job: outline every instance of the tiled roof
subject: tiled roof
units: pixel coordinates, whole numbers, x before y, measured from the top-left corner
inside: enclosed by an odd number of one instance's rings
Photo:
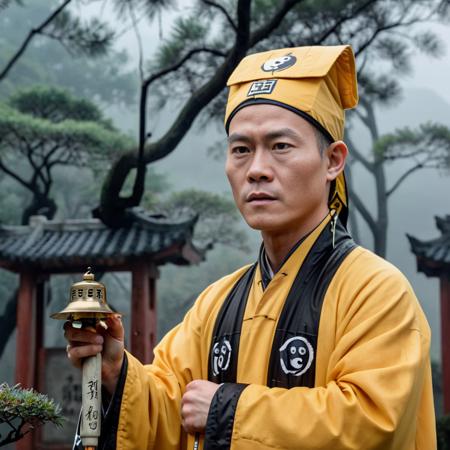
[[[142,212],[134,212],[132,222],[128,227],[116,228],[108,228],[99,219],[56,221],[48,221],[42,216],[33,216],[28,226],[0,226],[0,265],[12,270],[21,271],[24,267],[52,271],[68,271],[72,268],[84,269],[86,265],[93,265],[97,271],[101,268],[111,268],[129,264],[142,259],[153,259],[157,265],[172,262],[178,264],[196,263],[203,259],[203,253],[194,247],[191,240],[196,218],[175,222],[161,217],[151,216]]]
[[[441,233],[441,236],[435,239],[427,241],[422,241],[407,234],[411,247],[411,251],[416,255],[417,259],[418,270],[423,272],[428,276],[439,276],[443,273],[450,273],[450,215],[443,217],[435,217],[437,227]]]

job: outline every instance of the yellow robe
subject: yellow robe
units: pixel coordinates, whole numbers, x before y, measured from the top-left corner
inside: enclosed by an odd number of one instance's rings
[[[436,446],[435,424],[429,356],[430,332],[426,319],[408,281],[394,266],[359,246],[348,254],[332,279],[323,302],[319,330],[316,359],[315,387],[271,388],[265,386],[273,337],[284,300],[303,260],[328,220],[325,220],[292,254],[263,292],[259,268],[250,291],[242,326],[236,382],[249,384],[242,393],[237,404],[230,450],[434,450]],[[216,317],[227,294],[248,267],[245,267],[209,286],[200,296],[181,324],[168,333],[156,349],[153,365],[143,365],[129,354],[127,375],[122,400],[117,436],[117,450],[153,449],[161,450],[194,449],[193,437],[185,434],[180,425],[180,403],[186,384],[195,379],[207,379],[210,344]]]

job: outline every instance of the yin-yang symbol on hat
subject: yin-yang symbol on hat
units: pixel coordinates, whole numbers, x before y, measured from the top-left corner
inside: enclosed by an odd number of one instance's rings
[[[314,350],[312,346],[304,336],[295,336],[285,341],[279,350],[280,354],[280,362],[282,370],[286,374],[290,374],[295,376],[299,376],[305,373],[310,368],[314,358]]]
[[[297,59],[294,55],[289,54],[277,57],[269,60],[264,63],[261,67],[263,71],[268,72],[272,72],[281,71],[286,69],[292,66],[296,63]]]
[[[231,358],[232,349],[229,340],[225,338],[222,338],[216,342],[213,347],[213,375],[216,376],[221,372],[227,370],[230,364]]]

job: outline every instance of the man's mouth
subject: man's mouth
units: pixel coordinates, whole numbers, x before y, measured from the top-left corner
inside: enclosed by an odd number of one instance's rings
[[[263,203],[270,202],[276,200],[276,197],[268,193],[264,192],[252,192],[247,196],[246,201],[250,203]]]

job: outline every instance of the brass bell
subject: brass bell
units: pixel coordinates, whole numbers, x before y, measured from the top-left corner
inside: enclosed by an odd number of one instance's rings
[[[70,291],[70,301],[66,308],[59,312],[51,315],[50,318],[73,321],[78,321],[82,319],[95,319],[99,320],[107,318],[110,315],[116,313],[107,305],[106,298],[106,287],[101,283],[96,281],[90,267],[83,277],[83,281],[72,284]]]

